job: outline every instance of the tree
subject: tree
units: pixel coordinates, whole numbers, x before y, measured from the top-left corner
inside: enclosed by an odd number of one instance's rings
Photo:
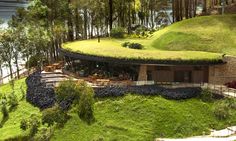
[[[13,79],[13,72],[12,63],[14,47],[14,40],[12,34],[13,36],[13,33],[11,29],[7,29],[3,31],[0,35],[0,52],[2,60],[2,61],[6,63],[8,68],[9,68],[10,74],[11,79]]]

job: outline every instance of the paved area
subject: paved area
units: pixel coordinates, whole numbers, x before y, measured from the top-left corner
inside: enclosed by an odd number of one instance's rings
[[[169,139],[165,138],[161,139],[156,139],[156,141],[236,141],[236,126],[232,126],[222,130],[212,130],[211,134],[209,135],[203,136],[199,136],[187,138],[181,139]]]

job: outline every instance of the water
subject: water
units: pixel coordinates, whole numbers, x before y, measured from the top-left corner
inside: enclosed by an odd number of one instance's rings
[[[0,25],[0,28],[6,28],[8,27],[7,23],[15,13],[17,8],[22,7],[27,7],[27,2],[24,0],[21,1],[23,2],[17,2],[17,0],[0,0],[0,20],[1,18],[4,22],[4,24],[2,25]],[[9,76],[9,68],[8,70],[5,66],[3,69],[3,77],[7,76],[8,74]],[[24,61],[21,59],[19,59],[19,63],[22,64],[24,64]],[[13,64],[13,71],[16,71],[16,68]],[[4,80],[5,83],[8,80]],[[23,68],[23,66],[20,67]],[[1,78],[1,73],[0,76]]]

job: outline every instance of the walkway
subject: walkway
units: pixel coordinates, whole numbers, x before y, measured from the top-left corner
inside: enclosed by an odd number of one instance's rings
[[[52,88],[58,86],[59,83],[63,81],[71,79],[76,81],[78,79],[73,78],[73,79],[68,76],[69,75],[63,74],[61,70],[57,70],[54,72],[47,72],[43,71],[41,74],[41,78],[42,76],[41,81],[45,83],[46,83],[46,87],[50,87]]]
[[[158,141],[235,141],[236,139],[236,126],[232,126],[234,127],[229,127],[225,129],[217,131],[215,130],[212,131],[210,135],[203,136],[199,136],[187,138],[181,139],[164,139],[166,138],[161,139],[161,138],[155,140]]]

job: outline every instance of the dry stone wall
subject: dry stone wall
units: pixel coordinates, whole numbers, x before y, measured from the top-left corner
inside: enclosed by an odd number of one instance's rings
[[[216,84],[224,84],[232,81],[236,81],[236,57],[226,56],[224,59],[225,62],[227,62],[226,64],[211,66],[209,68],[209,83]]]

